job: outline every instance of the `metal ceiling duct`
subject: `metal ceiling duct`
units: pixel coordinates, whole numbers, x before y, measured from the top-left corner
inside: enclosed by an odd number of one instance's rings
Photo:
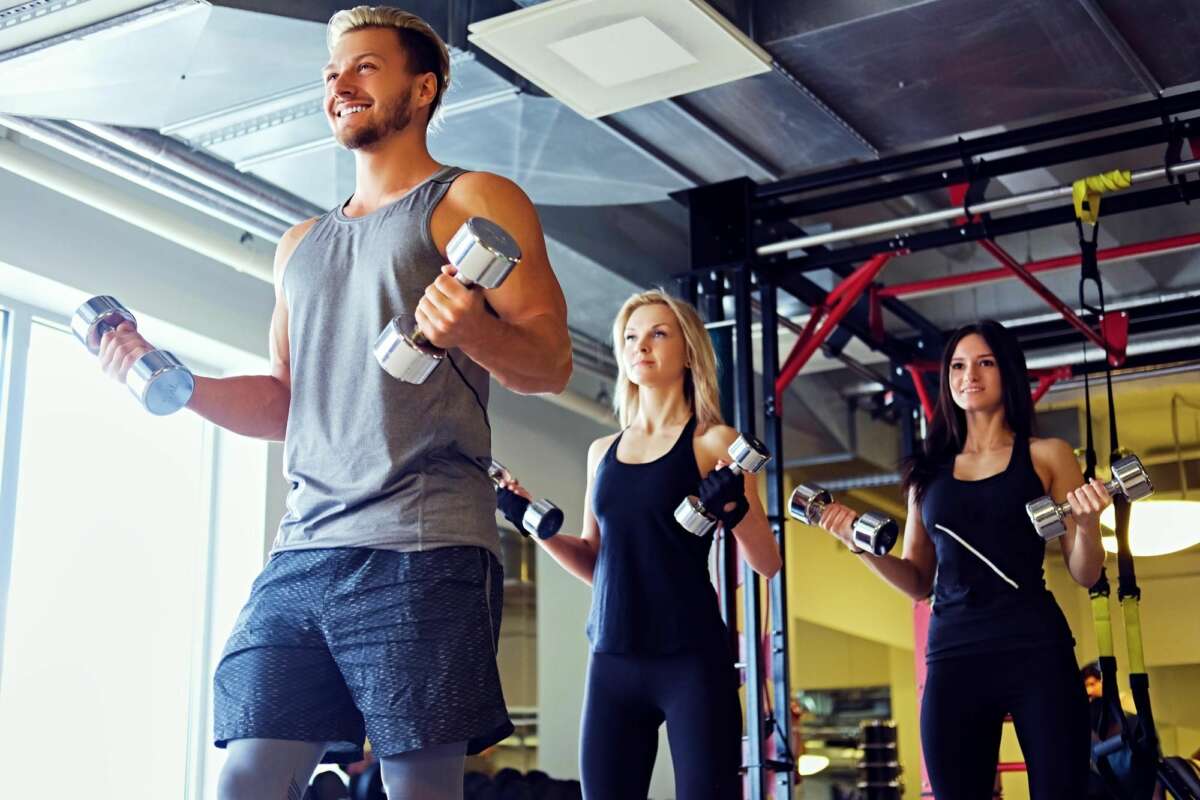
[[[222,239],[179,214],[112,189],[108,184],[7,140],[0,139],[0,168],[111,215],[122,222],[136,226],[229,267],[268,282],[272,280],[271,258],[260,255],[232,239]]]
[[[76,123],[77,127],[99,138],[219,192],[239,202],[291,224],[296,224],[312,217],[322,214],[325,210],[253,175],[244,173],[222,161],[166,136],[150,131],[131,128],[90,123]]]
[[[292,223],[227,196],[222,192],[184,177],[172,170],[146,160],[110,143],[97,139],[68,123],[0,115],[0,125],[130,181],[270,241],[277,241]]]

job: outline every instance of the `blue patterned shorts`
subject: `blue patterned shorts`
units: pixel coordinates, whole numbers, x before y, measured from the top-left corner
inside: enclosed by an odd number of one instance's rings
[[[441,744],[468,741],[468,753],[474,754],[508,736],[513,730],[503,698],[496,658],[503,594],[503,568],[489,551],[475,547],[451,547],[419,552],[348,548],[284,551],[273,556],[257,579],[226,646],[214,678],[215,740],[218,748],[239,737],[330,742],[324,760],[344,763],[360,759],[365,735],[370,738],[374,752],[382,757]]]

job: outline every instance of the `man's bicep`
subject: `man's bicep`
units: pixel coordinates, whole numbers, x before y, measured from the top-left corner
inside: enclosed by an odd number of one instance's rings
[[[521,261],[501,286],[486,292],[488,302],[504,321],[519,322],[538,317],[551,317],[565,322],[566,306],[562,291],[550,265],[543,231],[534,205],[520,188],[507,179],[489,175],[470,196],[468,214],[488,218],[509,233],[521,248]]]

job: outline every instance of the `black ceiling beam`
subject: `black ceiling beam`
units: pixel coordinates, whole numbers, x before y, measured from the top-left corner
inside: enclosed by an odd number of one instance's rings
[[[750,207],[756,183],[748,178],[738,178],[672,193],[672,197],[688,208],[691,274],[700,275],[748,267],[753,271],[761,272],[770,267],[754,257],[750,236],[752,222]],[[916,357],[917,346],[887,333],[883,342],[876,342],[871,334],[866,303],[859,303],[840,323],[865,343],[894,359],[909,360]],[[798,271],[776,272],[772,282],[811,307],[823,304],[828,292]],[[909,308],[908,312],[923,323],[918,331],[923,337],[938,329]],[[781,233],[804,233],[789,222],[774,227]],[[840,267],[833,270],[842,277],[850,273],[849,268]]]
[[[981,179],[988,179],[1154,145],[1164,144],[1170,140],[1173,132],[1167,125],[1158,124],[1133,130],[1045,148],[988,161],[976,161],[969,173],[964,165],[899,179],[772,205],[756,209],[755,216],[767,222],[794,218],[941,189]],[[1181,124],[1179,133],[1190,138],[1200,133],[1200,120],[1187,120]]]
[[[1200,362],[1200,345],[1140,354],[1128,357],[1119,370],[1141,369],[1166,366],[1173,364]],[[1097,358],[1084,363],[1071,365],[1072,376],[1092,375],[1105,372],[1106,365],[1103,359]],[[1100,387],[1094,386],[1093,391],[1104,391]],[[1093,405],[1098,401],[1093,396]]]
[[[1073,207],[1065,205],[1059,207],[973,222],[969,222],[920,234],[906,235],[833,250],[815,250],[807,255],[776,263],[766,268],[775,273],[790,271],[807,271],[860,262],[880,253],[911,253],[1071,223],[1076,219]],[[1109,217],[1130,212],[1169,205],[1179,202],[1200,199],[1200,180],[1139,191],[1114,194],[1104,199],[1102,217]]]
[[[1129,336],[1200,326],[1200,300],[1194,297],[1185,297],[1172,300],[1123,307],[1114,303],[1108,310],[1112,312],[1121,311],[1129,315]],[[1078,331],[1059,317],[1017,325],[1006,326],[1018,339],[1027,352],[1071,345],[1082,345],[1082,339]]]
[[[756,197],[763,199],[779,197],[908,171],[950,162],[961,162],[965,159],[1013,148],[1039,144],[1058,139],[1193,111],[1200,109],[1200,89],[1045,123],[1036,124],[1000,133],[981,136],[876,160],[810,173],[759,187]]]

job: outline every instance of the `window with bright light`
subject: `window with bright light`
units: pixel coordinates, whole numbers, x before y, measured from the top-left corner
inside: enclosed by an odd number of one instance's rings
[[[267,444],[224,435],[188,411],[157,418],[144,411],[127,389],[101,374],[94,359],[64,328],[34,320],[29,328],[26,372],[19,386],[24,398],[16,473],[2,478],[17,481],[9,576],[0,650],[0,752],[6,765],[4,796],[19,797],[83,795],[128,800],[215,797],[210,762],[211,671],[235,612],[262,560]]]

